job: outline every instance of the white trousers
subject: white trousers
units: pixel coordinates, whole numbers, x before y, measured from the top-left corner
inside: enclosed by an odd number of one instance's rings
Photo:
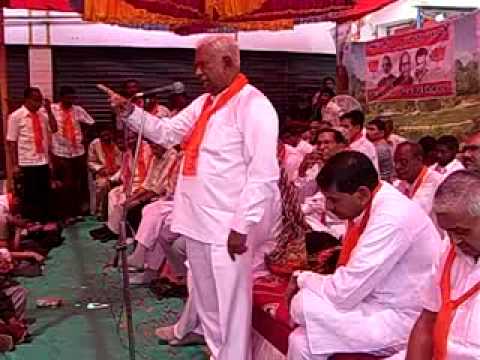
[[[186,271],[184,263],[186,259],[185,250],[185,245],[181,246],[176,246],[178,250],[171,249],[179,237],[179,235],[170,231],[171,215],[173,207],[173,201],[159,200],[145,206],[142,211],[142,218],[136,236],[136,240],[146,249],[145,256],[145,268],[157,270],[161,267],[166,257],[174,271],[179,275],[185,275]]]
[[[287,360],[327,360],[330,355],[315,355],[311,353],[309,348],[306,331],[304,327],[298,327],[289,335],[289,339]]]
[[[199,317],[207,344],[212,354],[211,360],[251,360],[251,321],[252,299],[252,261],[250,252],[237,256],[235,261],[231,260],[227,251],[227,247],[203,243],[187,237],[187,257],[191,270],[193,286],[191,296]]]

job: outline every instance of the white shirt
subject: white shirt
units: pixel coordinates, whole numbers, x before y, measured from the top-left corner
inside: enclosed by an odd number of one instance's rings
[[[450,328],[448,340],[448,359],[461,360],[472,360],[480,358],[480,292],[478,292],[457,308]],[[463,254],[459,249],[452,268],[451,279],[451,297],[456,300],[480,281],[480,262],[475,263],[473,258]],[[440,280],[443,273],[445,262],[450,249],[448,248],[440,260],[436,262],[434,269],[424,293],[423,300],[424,309],[434,312],[439,312],[441,305],[441,299]]]
[[[290,146],[292,145],[285,144],[285,149],[286,153],[285,154],[284,167],[287,173],[289,181],[295,181],[298,176],[298,172],[300,165],[301,165],[306,154],[313,152],[313,147],[309,144],[302,140],[296,147]]]
[[[443,167],[437,163],[431,166],[430,169],[434,170],[441,174],[443,177],[443,179],[445,179],[451,174],[456,171],[463,170],[466,168],[463,165],[458,159],[454,159],[448,164],[444,167]]]
[[[52,110],[57,122],[58,130],[52,137],[52,153],[57,156],[67,158],[79,157],[85,153],[84,145],[82,144],[83,138],[80,123],[91,125],[96,121],[81,107],[77,105],[73,105],[69,111],[73,111],[73,122],[75,138],[75,142],[73,145],[65,136],[64,130],[65,116],[65,112],[63,111],[60,103],[52,104]]]
[[[431,169],[428,169],[424,180],[417,190],[414,195],[411,199],[415,202],[429,215],[431,216],[434,197],[437,189],[443,180],[443,176],[437,172]],[[408,196],[413,189],[414,184],[410,184],[406,181],[402,180],[396,180],[393,185],[402,193]]]
[[[353,142],[349,145],[349,150],[357,151],[362,153],[366,155],[372,162],[377,170],[379,169],[377,151],[374,144],[367,139],[365,135],[362,135],[361,137]]]
[[[180,173],[175,193],[172,226],[172,230],[205,243],[225,245],[231,229],[247,235],[253,225],[261,221],[268,203],[278,191],[279,170],[277,157],[278,119],[276,112],[269,100],[258,90],[250,85],[246,85],[243,89],[213,115],[208,122],[197,160],[197,175],[193,177],[185,177]],[[195,100],[186,108],[168,121],[159,121],[149,114],[146,115],[145,136],[151,140],[168,148],[181,142],[186,134],[192,129],[199,117],[208,94],[204,94]],[[139,128],[143,110],[137,107],[128,119],[129,125],[135,129]]]
[[[421,286],[430,274],[432,265],[438,256],[440,240],[439,235],[429,217],[416,205],[387,183],[383,183],[382,187],[374,198],[368,223],[347,265],[340,267],[331,275],[321,275],[309,272],[302,273],[298,278],[298,284],[301,290],[297,296],[302,297],[302,311],[306,324],[307,337],[312,354],[331,354],[337,352],[366,352],[389,346],[405,345],[412,327],[422,309],[420,298]],[[375,324],[376,329],[364,329],[367,322]],[[371,331],[363,336],[357,336],[366,330]],[[292,307],[292,314],[299,310]]]
[[[48,116],[43,108],[38,111],[43,135],[43,146],[44,152],[38,154],[35,147],[35,141],[32,121],[29,110],[24,106],[22,106],[8,116],[8,126],[6,140],[17,142],[18,160],[18,166],[36,166],[45,165],[49,163],[48,153],[49,135]]]
[[[101,141],[98,137],[90,143],[88,151],[88,167],[92,172],[96,173],[102,169],[106,166],[106,155],[103,150]],[[122,154],[116,145],[113,146],[114,151],[114,155],[115,163],[119,169],[121,165]]]

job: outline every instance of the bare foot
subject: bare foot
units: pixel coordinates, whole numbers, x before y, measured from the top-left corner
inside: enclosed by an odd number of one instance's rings
[[[155,330],[155,334],[159,339],[168,343],[173,340],[175,339],[174,331],[174,327],[172,324],[171,326],[159,327]]]

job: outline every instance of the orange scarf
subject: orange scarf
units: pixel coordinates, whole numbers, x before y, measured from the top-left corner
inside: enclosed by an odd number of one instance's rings
[[[248,80],[245,75],[239,73],[231,84],[224,92],[220,94],[214,106],[212,108],[213,101],[212,97],[208,96],[203,106],[203,109],[190,134],[184,141],[182,145],[184,152],[183,176],[196,176],[199,150],[202,143],[208,122],[211,116],[225,105],[232,98],[242,90],[244,86],[248,84]]]
[[[44,143],[43,145],[44,136],[40,118],[38,112],[34,113],[30,111],[30,116],[32,120],[32,125],[34,138],[35,150],[37,154],[44,154],[45,152]]]
[[[124,155],[123,159],[122,168],[122,180],[124,185],[127,185],[131,179],[132,173],[132,168],[131,170],[133,156],[131,151],[127,151]],[[140,146],[139,152],[137,169],[138,171],[139,182],[143,182],[145,180],[147,171],[147,164],[146,160],[144,156],[144,147],[142,143]]]
[[[105,162],[105,166],[109,173],[110,174],[114,173],[116,169],[115,157],[115,153],[114,149],[115,149],[113,142],[109,144],[101,142],[101,148],[104,156]]]
[[[62,106],[61,107],[63,114],[63,135],[74,147],[76,144],[76,137],[74,124],[73,115],[73,108],[69,109],[67,109]]]
[[[413,198],[416,193],[420,187],[424,182],[426,178],[426,176],[428,172],[428,168],[425,166],[424,165],[420,173],[416,179],[413,185],[413,187],[409,194],[409,198]]]
[[[451,246],[443,271],[440,284],[442,300],[441,308],[437,315],[433,333],[434,360],[447,360],[447,350],[448,336],[451,325],[456,309],[480,290],[480,281],[468,291],[456,300],[451,300],[451,272],[456,255],[456,251],[454,246]]]
[[[337,262],[337,268],[341,266],[345,266],[348,262],[354,249],[357,245],[359,240],[365,229],[370,217],[370,213],[373,201],[374,198],[380,189],[382,185],[380,182],[373,192],[370,200],[365,211],[363,216],[357,225],[351,220],[348,221],[348,225],[343,244],[339,258]]]
[[[147,171],[147,165],[144,156],[144,147],[142,143],[140,146],[139,152],[138,167],[140,181],[144,182],[142,181],[145,179]]]

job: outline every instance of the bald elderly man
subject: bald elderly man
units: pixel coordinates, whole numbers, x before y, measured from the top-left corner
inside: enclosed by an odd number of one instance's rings
[[[168,147],[183,143],[184,155],[174,199],[171,229],[186,237],[187,257],[192,276],[192,294],[212,359],[225,360],[239,360],[250,359],[250,341],[252,294],[252,246],[250,236],[264,217],[266,210],[274,199],[278,199],[278,185],[279,171],[277,158],[278,120],[276,111],[264,94],[250,84],[246,76],[240,73],[240,51],[232,36],[215,36],[202,39],[197,47],[194,66],[195,74],[203,84],[206,92],[173,118],[160,122],[117,95],[111,95],[112,106],[132,129],[138,130],[142,119],[145,115],[145,136],[153,142]]]
[[[410,360],[444,360],[448,359],[465,360],[480,359],[480,269],[479,265],[480,253],[480,174],[471,171],[461,170],[450,175],[440,186],[435,196],[433,209],[436,215],[440,227],[447,232],[452,242],[450,246],[436,262],[431,275],[426,284],[422,299],[423,310],[411,333],[406,358]],[[401,353],[391,359],[405,359],[405,353]]]

